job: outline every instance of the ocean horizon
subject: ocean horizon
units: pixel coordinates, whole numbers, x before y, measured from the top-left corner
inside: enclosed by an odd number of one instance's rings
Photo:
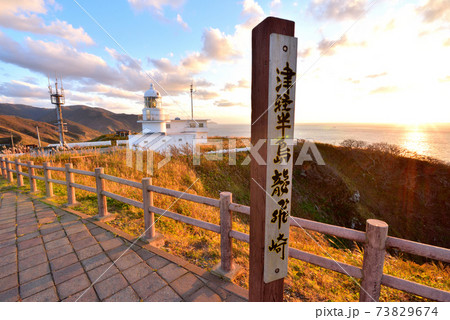
[[[410,125],[351,123],[307,123],[307,124],[295,124],[294,137],[297,139],[302,139],[336,145],[347,139],[361,140],[370,143],[379,143],[384,142],[402,147],[418,154],[435,158],[450,163],[450,123],[419,125]],[[209,123],[209,136],[238,137],[250,137],[250,124],[229,124]]]

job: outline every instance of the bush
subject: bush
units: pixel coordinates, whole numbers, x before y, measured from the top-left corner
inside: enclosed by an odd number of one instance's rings
[[[351,139],[347,139],[340,143],[341,146],[352,149],[355,148],[361,149],[366,147],[367,146],[367,142],[360,140]]]

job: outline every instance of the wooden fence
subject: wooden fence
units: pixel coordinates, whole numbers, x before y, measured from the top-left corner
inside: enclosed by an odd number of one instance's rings
[[[15,173],[18,188],[24,186],[23,177],[29,178],[31,192],[37,192],[36,180],[44,181],[47,197],[53,197],[53,184],[65,185],[67,189],[68,206],[76,204],[75,189],[79,189],[97,194],[98,202],[98,219],[104,219],[109,217],[106,198],[111,198],[144,210],[145,231],[144,238],[151,240],[155,237],[154,214],[159,215],[220,234],[221,244],[221,260],[219,270],[224,273],[231,272],[234,267],[232,253],[232,238],[249,244],[249,235],[232,229],[232,211],[250,216],[250,207],[232,202],[232,194],[228,192],[220,192],[220,200],[181,192],[152,185],[152,178],[145,178],[140,182],[131,181],[105,174],[103,168],[98,168],[93,172],[74,169],[71,163],[66,164],[65,168],[57,167],[51,167],[49,161],[40,166],[32,162],[22,163],[16,158],[14,162],[0,156],[1,171],[2,177],[13,184],[13,173]],[[365,232],[290,216],[290,226],[364,243],[363,267],[361,268],[293,248],[289,248],[289,257],[296,259],[362,280],[360,292],[360,301],[378,301],[381,285],[393,288],[437,301],[450,301],[450,292],[444,291],[389,275],[383,273],[384,258],[386,253],[386,248],[394,248],[403,252],[445,262],[450,264],[450,249],[438,247],[393,237],[387,236],[388,226],[385,222],[371,219],[367,220]],[[210,206],[220,208],[220,225],[210,223],[158,208],[153,205],[153,193],[157,193]],[[105,181],[110,181],[125,185],[142,190],[143,201],[141,202],[123,197],[105,190]],[[74,174],[96,177],[96,188],[86,186],[75,183]],[[65,181],[52,179],[52,171],[65,172]],[[41,169],[44,173],[43,177],[35,175],[35,169]],[[27,168],[28,172],[22,171],[23,166]]]

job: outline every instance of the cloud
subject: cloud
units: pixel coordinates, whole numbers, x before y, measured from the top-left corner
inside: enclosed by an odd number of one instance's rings
[[[159,91],[164,95],[168,94],[173,96],[185,94],[189,93],[189,86],[192,82],[194,76],[180,67],[174,72],[170,73],[162,72],[156,69],[149,72],[152,78],[156,80],[157,84],[156,86]],[[203,79],[195,79],[195,86],[200,97],[202,98],[207,96],[206,88],[211,86],[211,83]]]
[[[244,103],[240,102],[234,102],[224,99],[219,99],[221,100],[216,100],[214,103],[215,106],[220,107],[246,107],[246,105]]]
[[[272,0],[270,4],[270,15],[277,15],[281,7],[281,0]]]
[[[350,82],[354,84],[359,84],[361,81],[357,79],[354,79],[350,77],[344,80]]]
[[[185,30],[189,30],[190,29],[187,23],[183,21],[183,20],[180,14],[177,14],[176,20],[178,24],[180,24]]]
[[[370,90],[370,94],[378,94],[391,93],[399,91],[399,88],[395,86],[381,86],[383,87],[379,87],[371,91]]]
[[[444,78],[439,79],[440,82],[450,82],[450,75],[449,75]]]
[[[323,39],[317,44],[317,49],[320,51],[321,55],[330,56],[335,54],[338,47],[347,47],[362,46],[366,46],[366,42],[350,42],[346,36],[347,35],[343,35],[342,37],[337,40],[333,40]]]
[[[264,15],[264,12],[260,5],[255,1],[253,0],[244,0],[243,3],[243,7],[242,14],[246,16],[259,16]]]
[[[309,47],[310,48],[307,48],[303,50],[299,50],[298,52],[298,56],[302,58],[306,58],[310,56],[312,53],[313,48]]]
[[[355,19],[359,17],[364,14],[367,3],[367,0],[313,0],[309,6],[309,10],[313,16],[319,19],[331,19],[340,21],[350,19]]]
[[[142,68],[142,64],[140,60],[139,59],[135,59],[126,54],[122,54],[111,48],[105,47],[105,49],[111,56],[113,58],[120,64],[127,67],[127,68],[141,70]]]
[[[262,21],[265,16],[265,14],[262,8],[261,7],[256,1],[252,0],[244,0],[242,4],[243,4],[243,9],[241,13],[242,16],[247,18],[247,19],[242,25],[242,27],[247,29],[251,29],[258,24],[258,23]]]
[[[416,9],[417,13],[422,14],[424,22],[431,23],[440,20],[450,22],[450,2],[447,0],[428,0],[428,2],[422,6],[420,6]]]
[[[241,56],[241,52],[235,49],[232,42],[232,37],[223,33],[218,29],[211,28],[204,31],[202,39],[203,41],[203,46],[201,52],[194,52],[182,59],[178,65],[172,64],[169,59],[165,58],[157,59],[149,59],[150,62],[162,72],[173,73],[178,73],[182,75],[192,75],[197,74],[205,70],[212,61],[219,61],[226,62]]]
[[[197,52],[195,52],[188,55],[188,56],[181,60],[180,65],[182,67],[187,71],[193,74],[195,74],[200,73],[200,72],[205,70],[211,61],[211,60],[207,58],[204,54]]]
[[[159,15],[163,15],[164,7],[168,6],[174,8],[178,8],[182,6],[184,4],[185,0],[128,0],[128,2],[131,6],[133,8],[138,11],[149,10]]]
[[[45,13],[46,11],[44,0],[2,0],[0,3],[0,12],[11,11],[29,11],[39,13]]]
[[[232,36],[225,34],[218,29],[211,28],[204,31],[202,39],[203,41],[203,46],[201,51],[191,53],[181,60],[178,64],[173,64],[168,58],[154,59],[148,59],[157,69],[150,74],[160,83],[162,88],[166,88],[167,92],[174,95],[186,92],[187,85],[191,82],[194,76],[206,70],[212,61],[228,62],[241,56],[241,52],[235,49],[233,45]],[[209,87],[211,83],[202,79],[196,79],[196,87]],[[207,96],[214,97],[211,92],[204,91],[201,98],[206,99]]]
[[[248,80],[244,79],[240,79],[237,83],[226,83],[223,90],[226,91],[232,91],[236,89],[243,88],[250,88],[250,84]]]
[[[367,75],[366,78],[371,78],[371,79],[380,77],[385,76],[389,73],[386,72],[381,72],[383,73],[373,74]]]
[[[168,73],[172,73],[177,71],[177,66],[173,65],[169,59],[165,58],[160,58],[162,59],[148,59],[156,68],[162,72]]]
[[[94,42],[90,36],[86,33],[82,27],[76,28],[65,21],[56,20],[47,25],[41,17],[36,14],[46,14],[46,9],[43,1],[24,1],[26,0],[14,1],[8,0],[0,3],[0,26],[16,30],[29,32],[37,34],[50,35],[64,39],[74,45],[82,43],[93,46]]]
[[[12,80],[11,82],[5,82],[0,85],[0,94],[7,97],[28,98],[49,98],[49,95],[47,89],[39,86],[21,81]]]
[[[203,38],[203,44],[202,53],[208,58],[223,61],[238,57],[242,54],[232,46],[231,37],[226,35],[218,29],[211,28],[204,31]]]
[[[86,92],[90,92],[99,93],[105,96],[117,98],[127,99],[131,99],[142,98],[142,94],[121,89],[114,87],[108,86],[101,84],[98,84],[94,85],[86,85],[82,87],[77,89],[77,91]]]
[[[208,100],[212,99],[217,98],[220,96],[217,92],[209,90],[205,90],[203,89],[201,90],[196,90],[194,96],[202,100]],[[198,87],[198,84],[197,85]]]
[[[77,80],[87,83],[97,82],[116,86],[128,90],[137,91],[144,90],[148,85],[149,80],[147,76],[139,70],[122,65],[115,68],[108,65],[101,57],[85,52],[78,51],[76,48],[66,46],[62,43],[47,42],[40,40],[25,39],[23,45],[17,42],[0,32],[0,60],[4,62],[9,63],[46,75],[51,74],[55,71],[66,79]]]

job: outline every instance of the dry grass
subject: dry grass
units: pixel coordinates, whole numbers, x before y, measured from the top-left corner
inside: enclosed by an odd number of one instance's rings
[[[289,267],[289,274],[285,282],[285,301],[357,301],[359,296],[359,282],[340,274],[290,258]],[[241,179],[248,167],[221,168],[221,162],[207,162],[202,158],[202,169],[193,166],[191,157],[178,153],[173,157],[171,162],[159,170],[155,171],[153,178],[154,185],[176,190],[216,198],[221,190],[216,189],[214,182],[205,183],[206,179],[218,179],[216,174],[222,170],[228,170],[225,179]],[[168,252],[182,257],[203,268],[210,269],[220,261],[220,235],[162,217],[156,216],[157,221],[156,226],[157,232],[163,234],[165,240],[161,248]],[[387,256],[384,272],[391,275],[418,282],[433,287],[450,291],[450,270],[447,265],[432,263],[418,264],[401,257]],[[290,246],[315,254],[361,267],[363,252],[357,244],[350,247],[333,245],[325,236],[312,232],[307,234],[302,230],[291,228]],[[95,154],[91,157],[74,162],[74,168],[93,172],[95,167],[103,167],[107,174],[139,182],[146,175],[126,166],[125,152],[117,152],[112,154]],[[182,200],[174,202],[174,198],[161,195],[154,195],[155,206],[208,222],[219,224],[219,209]],[[136,237],[143,232],[143,211],[138,209],[108,198],[108,210],[119,215],[110,224]],[[248,244],[233,240],[233,251],[235,262],[243,267],[243,272],[233,282],[248,289],[248,260],[249,248]],[[74,209],[90,215],[96,215],[96,195],[77,189],[76,196],[80,204]],[[382,286],[381,301],[422,301],[419,297]],[[127,187],[111,182],[107,182],[107,190],[128,198],[142,201],[141,190]],[[249,233],[248,217],[235,214],[233,218],[233,229]],[[53,158],[21,159],[34,160],[37,165],[45,161],[51,161],[53,166],[63,167],[68,161],[67,156],[58,156]],[[65,186],[55,186],[55,201],[60,204],[65,203]],[[94,178],[76,174],[75,182],[94,187],[95,183]],[[240,199],[247,202],[249,190],[243,190],[238,194],[233,194],[236,203]],[[53,172],[53,178],[64,180],[63,173]],[[43,196],[44,192],[43,183],[37,182]]]

